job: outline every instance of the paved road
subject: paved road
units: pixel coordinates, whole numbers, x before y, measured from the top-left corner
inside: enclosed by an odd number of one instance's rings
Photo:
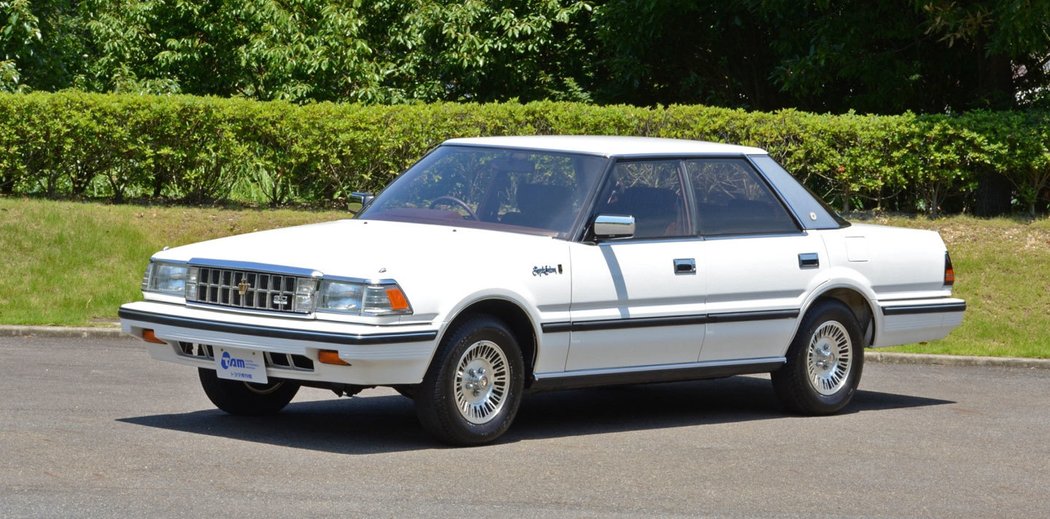
[[[761,377],[540,394],[526,398],[516,424],[500,444],[468,450],[436,447],[418,428],[410,401],[387,390],[370,390],[352,399],[333,399],[331,393],[305,389],[279,418],[239,418],[215,411],[199,388],[194,370],[152,361],[135,340],[0,338],[0,517],[268,517],[272,516],[393,517],[493,516],[576,517],[697,516],[800,517],[1047,517],[1050,465],[1050,370],[1035,370],[868,364],[860,393],[847,414],[824,418],[791,417],[780,412],[767,380]]]

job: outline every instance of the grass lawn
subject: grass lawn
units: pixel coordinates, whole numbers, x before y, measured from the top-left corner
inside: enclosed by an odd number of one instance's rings
[[[6,256],[0,281],[0,324],[59,325],[111,324],[117,320],[116,312],[121,303],[142,299],[139,286],[150,255],[163,248],[246,232],[349,217],[346,212],[319,212],[284,210],[231,210],[214,208],[158,207],[0,198],[0,249]]]
[[[0,198],[0,249],[6,256],[0,282],[0,324],[57,325],[109,324],[115,321],[118,305],[141,298],[139,284],[149,256],[161,248],[257,230],[343,218],[349,215],[339,211],[241,210],[202,208],[127,206]],[[957,276],[956,295],[967,300],[968,308],[963,325],[943,341],[892,348],[897,351],[951,354],[1050,358],[1050,220],[978,219],[964,216],[936,219],[878,216],[865,222],[939,230],[949,246]]]
[[[962,325],[945,339],[929,343],[895,347],[887,351],[966,355],[1050,358],[1050,218],[1033,221],[1001,218],[989,219],[958,216],[941,219],[890,217],[876,217],[867,222],[936,230],[940,232],[948,247],[956,273],[955,296],[966,300],[968,308]]]

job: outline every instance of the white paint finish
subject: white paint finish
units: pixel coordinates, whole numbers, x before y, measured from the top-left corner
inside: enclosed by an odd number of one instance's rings
[[[432,341],[395,344],[361,345],[353,346],[318,343],[213,332],[203,332],[130,320],[121,320],[124,332],[141,338],[142,329],[154,329],[158,338],[168,341],[168,344],[145,343],[150,356],[155,359],[195,367],[214,368],[213,361],[205,361],[176,354],[174,344],[180,341],[196,342],[218,346],[233,346],[260,352],[286,353],[306,356],[314,361],[314,372],[293,371],[270,367],[266,370],[268,377],[289,378],[306,381],[365,385],[388,384],[410,384],[420,382],[427,368],[436,343]],[[338,350],[341,358],[351,363],[351,367],[322,364],[317,360],[318,349]]]
[[[125,330],[141,335],[142,327],[154,328],[162,339],[316,356],[317,348],[337,349],[351,367],[319,365],[315,372],[294,375],[304,380],[380,385],[420,382],[439,342],[455,318],[475,303],[496,299],[522,308],[539,339],[536,372],[552,376],[567,370],[629,371],[661,366],[686,366],[783,356],[799,319],[728,322],[665,327],[621,328],[587,332],[541,333],[541,324],[624,319],[806,309],[827,290],[848,289],[861,294],[873,310],[877,346],[940,338],[960,323],[962,312],[884,316],[879,305],[913,304],[917,301],[950,302],[951,289],[942,285],[945,245],[935,232],[863,225],[834,230],[814,230],[802,235],[614,242],[598,245],[571,243],[542,236],[448,226],[380,221],[346,220],[249,234],[175,248],[157,253],[154,259],[184,261],[196,258],[242,261],[314,271],[330,276],[398,281],[415,310],[411,316],[324,318],[320,316],[260,315],[178,305],[177,301],[133,303],[125,307],[174,316],[255,326],[338,333],[385,333],[436,329],[440,338],[430,342],[361,346],[341,346],[123,321]],[[765,153],[753,148],[690,141],[607,137],[501,137],[449,141],[454,144],[554,150],[611,156],[726,155]],[[156,358],[197,366],[200,362],[175,355],[170,345],[149,345]],[[695,258],[697,274],[675,275],[674,259]],[[799,269],[799,253],[818,253],[820,268]],[[547,275],[533,275],[534,267],[553,267]]]
[[[880,310],[877,314],[878,319],[874,347],[884,347],[930,341],[943,338],[955,328],[961,324],[964,313],[959,311],[894,315],[886,315]],[[897,301],[884,301],[879,304],[883,308],[913,307],[927,305],[961,304],[964,300],[949,298],[934,298],[932,299],[917,299]]]
[[[704,277],[696,275],[675,275],[674,259],[695,258],[701,250],[702,241],[697,239],[664,241],[651,240],[609,242],[598,245],[576,244],[571,249],[573,268],[573,291],[572,318],[573,322],[654,317],[699,315],[704,313]],[[697,358],[703,338],[704,324],[659,328],[651,327],[596,331],[578,331],[572,333],[572,341],[565,369],[574,370],[693,362]]]
[[[778,319],[774,320],[751,321],[732,323],[714,323],[708,324],[703,347],[699,360],[703,362],[713,362],[734,359],[745,359],[784,355],[789,345],[796,326],[796,319]]]
[[[870,258],[870,254],[867,242],[865,236],[846,236],[845,241],[848,261],[853,262],[867,262]]]
[[[498,136],[495,137],[461,138],[448,140],[443,144],[506,147],[537,150],[583,153],[607,156],[708,154],[723,155],[765,155],[766,151],[758,148],[702,141],[643,137],[605,136]]]
[[[800,309],[807,294],[815,288],[814,281],[827,266],[827,255],[821,237],[811,234],[728,238],[705,241],[698,262],[698,275],[706,280],[707,311],[712,314]],[[796,326],[795,318],[769,321],[744,321],[709,325],[699,360],[707,361],[783,355]],[[804,253],[817,253],[821,267],[813,269],[800,268],[798,255]]]
[[[961,323],[963,312],[947,312],[939,313],[885,316],[882,329],[873,347],[884,347],[930,341],[944,338],[947,334]]]
[[[849,262],[849,250],[842,259],[843,242],[849,242],[848,236],[864,235],[869,251],[869,261],[862,263],[853,262],[850,266],[868,281],[880,299],[916,298],[915,292],[937,293],[947,297],[951,292],[943,286],[944,257],[946,249],[937,232],[922,230],[896,228],[874,225],[858,224],[842,230],[826,231],[829,252],[835,250],[840,251],[836,264]]]

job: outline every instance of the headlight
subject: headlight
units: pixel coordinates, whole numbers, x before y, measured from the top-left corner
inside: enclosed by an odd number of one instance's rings
[[[344,313],[354,315],[392,315],[411,314],[412,310],[407,298],[399,286],[395,283],[374,284],[346,281],[322,280],[318,294],[316,310],[321,311]]]
[[[147,268],[142,285],[143,292],[155,292],[169,295],[180,296],[184,296],[188,269],[187,265],[163,262],[151,262]]]

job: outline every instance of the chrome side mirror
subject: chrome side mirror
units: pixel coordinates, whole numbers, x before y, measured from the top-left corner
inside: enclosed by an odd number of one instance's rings
[[[593,228],[594,235],[597,240],[603,240],[634,237],[635,231],[635,220],[633,216],[607,215],[599,215],[594,219]]]

